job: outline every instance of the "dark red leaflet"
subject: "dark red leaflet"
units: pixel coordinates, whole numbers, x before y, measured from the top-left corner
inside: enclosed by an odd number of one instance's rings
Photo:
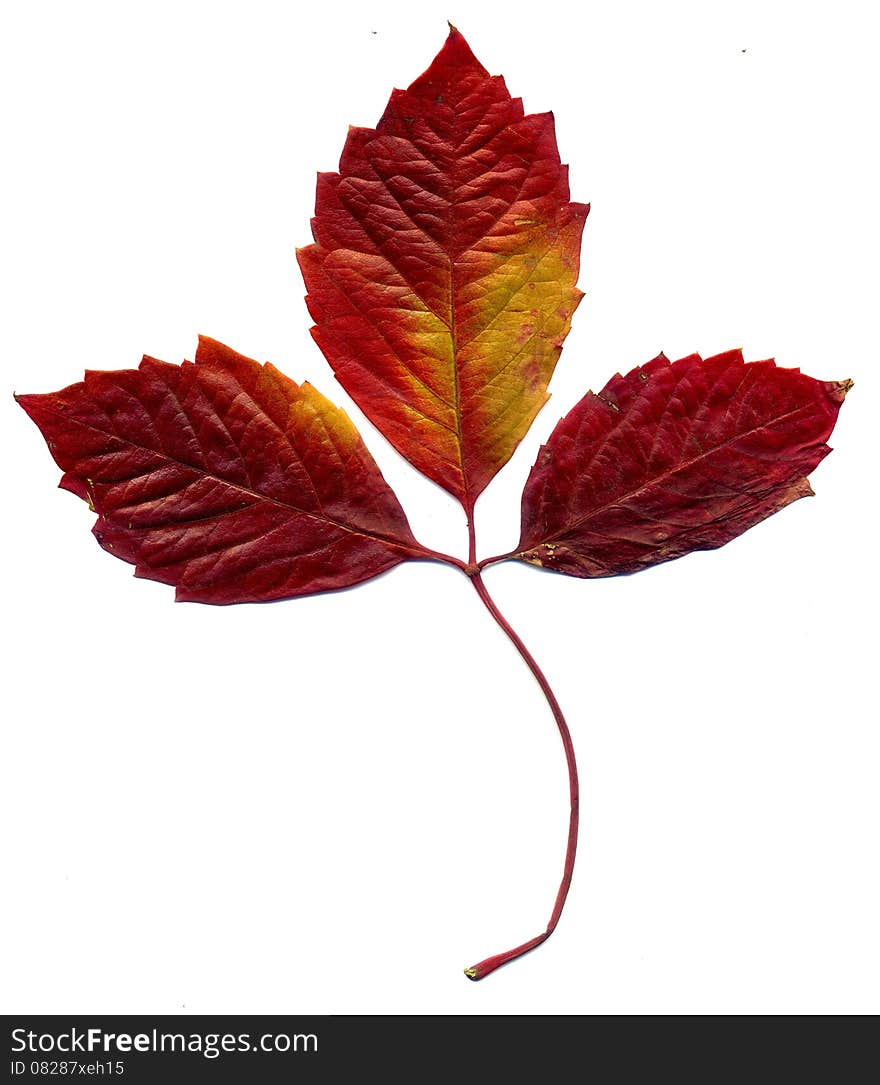
[[[624,376],[615,376],[597,396],[589,392],[559,424],[538,456],[523,492],[521,539],[515,555],[528,562],[579,577],[609,576],[633,572],[696,550],[719,547],[795,499],[812,493],[806,478],[828,452],[827,441],[850,382],[822,382],[768,361],[745,363],[738,350],[704,360],[694,354],[671,364],[663,355]]]
[[[60,484],[88,501],[100,515],[93,531],[104,549],[137,566],[137,575],[176,585],[178,599],[217,603],[272,600],[352,585],[387,570],[417,552],[405,515],[347,416],[306,384],[298,386],[270,365],[263,366],[211,340],[201,339],[195,363],[176,366],[145,357],[138,370],[87,373],[84,381],[53,394],[21,396],[18,400],[41,429],[57,462],[66,472]]]

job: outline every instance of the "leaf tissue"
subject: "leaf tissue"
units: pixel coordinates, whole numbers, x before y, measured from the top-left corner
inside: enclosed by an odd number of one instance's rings
[[[137,369],[86,373],[84,380],[57,392],[16,397],[41,431],[64,474],[61,483],[98,513],[93,533],[106,551],[135,565],[136,575],[175,585],[177,600],[219,604],[276,600],[351,586],[413,559],[445,563],[464,575],[538,681],[558,727],[568,766],[571,814],[563,876],[547,927],[536,936],[465,970],[476,981],[545,941],[557,926],[572,879],[578,829],[578,779],[571,736],[559,704],[538,665],[492,600],[481,575],[487,566],[510,559],[584,579],[629,574],[695,551],[719,547],[789,503],[812,492],[806,476],[820,463],[850,381],[820,381],[768,361],[745,362],[739,351],[670,361],[661,354],[576,403],[540,450],[522,493],[520,541],[507,553],[478,560],[474,524],[474,503],[517,448],[542,406],[580,295],[577,285],[581,237],[589,207],[570,200],[567,167],[560,162],[552,114],[527,114],[500,77],[489,75],[454,27],[436,59],[406,91],[395,90],[376,128],[350,128],[337,172],[318,174],[312,243],[298,251],[315,340],[347,393],[404,458],[461,503],[469,526],[467,558],[438,553],[415,540],[403,510],[348,416],[318,392],[209,338],[200,338],[194,361],[175,366],[146,356]]]

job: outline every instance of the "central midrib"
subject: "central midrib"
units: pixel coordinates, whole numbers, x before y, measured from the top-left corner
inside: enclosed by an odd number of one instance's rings
[[[202,477],[211,479],[259,501],[265,501],[299,515],[308,517],[316,521],[330,524],[353,535],[358,535],[411,551],[419,551],[421,547],[398,537],[384,534],[348,524],[324,513],[316,513],[225,478],[213,472],[179,460],[174,457],[108,431],[79,419],[72,419],[64,412],[44,407],[47,412],[90,431],[112,439],[183,469],[192,471]],[[229,511],[218,515],[230,515]],[[86,478],[86,482],[92,483],[91,479]],[[192,518],[194,523],[200,518]],[[107,485],[121,484],[112,482]]]
[[[775,418],[766,420],[761,423],[718,444],[696,456],[648,480],[640,486],[591,510],[583,516],[577,518],[555,533],[544,537],[530,546],[517,552],[522,554],[534,548],[562,538],[589,520],[614,507],[630,500],[649,488],[658,484],[735,442],[742,440],[770,425],[776,424],[813,406],[813,404],[803,404]]]
[[[461,390],[458,359],[455,268],[452,253],[447,253],[450,282],[450,315],[449,328],[451,340],[454,414],[463,492],[462,502],[469,516],[473,507],[470,497],[468,476],[464,464],[464,445],[462,425],[463,415],[461,407]],[[450,201],[450,214],[454,219],[454,201]],[[451,236],[453,222],[449,224]]]

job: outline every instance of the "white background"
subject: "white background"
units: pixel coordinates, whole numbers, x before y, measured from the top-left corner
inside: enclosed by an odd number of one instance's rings
[[[586,1014],[591,1013],[876,1013],[880,1008],[876,547],[878,215],[876,32],[873,3],[433,3],[80,3],[7,4],[2,29],[2,292],[4,531],[2,1008],[5,1012]],[[583,836],[570,900],[558,932],[541,950],[477,985],[460,969],[543,930],[560,875],[568,801],[561,745],[536,687],[463,578],[446,568],[415,563],[351,591],[269,606],[173,606],[171,588],[137,579],[94,544],[88,508],[55,486],[59,473],[11,392],[50,391],[79,379],[83,368],[134,367],[143,352],[179,362],[203,332],[317,385],[355,418],[425,545],[464,553],[464,520],[450,499],[403,463],[343,394],[311,339],[293,247],[308,242],[315,171],[335,168],[348,124],[375,124],[391,89],[417,77],[443,43],[448,17],[531,112],[553,108],[574,198],[593,202],[584,244],[581,303],[542,417],[478,508],[482,556],[516,543],[519,493],[540,442],[585,389],[654,356],[740,348],[825,379],[856,378],[827,459],[812,478],[818,498],[797,503],[720,551],[691,556],[627,579],[587,582],[507,565],[486,574],[490,589],[546,669],[572,724],[583,777]]]

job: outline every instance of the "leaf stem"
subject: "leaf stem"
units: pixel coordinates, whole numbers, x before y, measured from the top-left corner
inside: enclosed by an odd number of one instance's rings
[[[491,615],[513,644],[537,681],[547,701],[555,720],[565,752],[570,788],[570,819],[563,875],[549,922],[543,933],[515,948],[488,958],[465,970],[465,975],[476,981],[484,978],[498,968],[527,953],[546,941],[556,928],[569,890],[574,866],[577,842],[579,813],[579,788],[575,755],[570,732],[558,702],[545,676],[519,636],[500,612],[482,580],[479,569],[470,576],[477,593]]]
[[[505,553],[483,559],[476,563],[480,571],[491,565],[514,559],[517,555],[517,551],[510,551]]]
[[[478,569],[476,558],[476,544],[475,527],[474,510],[472,505],[466,509],[467,517],[468,543],[468,567],[472,569]]]
[[[465,562],[453,556],[442,552],[436,551],[421,544],[417,544],[417,548],[408,547],[415,560],[423,560],[434,561],[452,566],[464,572],[468,570]]]

